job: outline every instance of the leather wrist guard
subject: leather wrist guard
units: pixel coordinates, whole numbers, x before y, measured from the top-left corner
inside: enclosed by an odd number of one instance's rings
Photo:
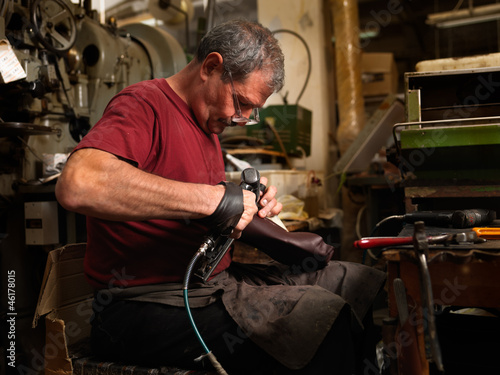
[[[230,235],[240,219],[243,212],[244,211],[242,187],[230,182],[222,182],[218,184],[221,184],[225,186],[225,194],[214,212],[210,215],[199,220],[204,224],[215,229],[220,234],[226,236]]]

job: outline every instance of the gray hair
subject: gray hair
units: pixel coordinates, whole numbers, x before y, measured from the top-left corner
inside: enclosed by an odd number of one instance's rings
[[[219,52],[223,58],[223,64],[226,71],[221,78],[227,83],[228,77],[227,71],[230,71],[234,79],[238,81],[244,81],[248,74],[256,70],[270,71],[271,78],[267,85],[275,92],[279,91],[283,86],[284,82],[284,57],[278,42],[273,35],[271,31],[258,23],[241,20],[232,20],[219,25],[210,30],[201,40],[196,53],[196,58],[198,62],[203,62],[206,57],[213,52]]]

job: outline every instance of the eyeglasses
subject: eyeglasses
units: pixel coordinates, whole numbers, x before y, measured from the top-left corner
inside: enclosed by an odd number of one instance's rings
[[[242,113],[237,95],[235,90],[231,72],[227,70],[231,86],[234,106],[235,110],[235,114],[231,118],[232,123],[236,125],[252,125],[259,124],[260,120],[258,108],[253,108],[250,118],[244,117]]]

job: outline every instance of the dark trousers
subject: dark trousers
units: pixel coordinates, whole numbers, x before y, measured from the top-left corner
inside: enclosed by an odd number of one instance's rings
[[[375,368],[375,344],[377,339],[373,334],[371,312],[365,319],[365,330],[361,332],[351,332],[351,315],[348,305],[344,308],[319,348],[314,358],[305,368],[298,370],[289,370],[280,364],[246,337],[226,311],[220,300],[208,306],[191,309],[194,321],[205,343],[230,375],[245,374],[295,374],[299,375],[344,374],[365,374],[368,367]],[[116,301],[95,314],[92,320],[92,347],[94,354],[104,360],[140,365],[150,367],[170,365],[188,369],[212,369],[208,361],[196,363],[194,359],[205,353],[190,324],[185,308],[147,302],[127,301]]]

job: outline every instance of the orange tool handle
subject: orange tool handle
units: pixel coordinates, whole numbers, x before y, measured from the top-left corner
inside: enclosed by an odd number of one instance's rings
[[[471,229],[475,232],[476,232],[477,236],[481,238],[488,239],[500,239],[500,227],[476,227]]]

